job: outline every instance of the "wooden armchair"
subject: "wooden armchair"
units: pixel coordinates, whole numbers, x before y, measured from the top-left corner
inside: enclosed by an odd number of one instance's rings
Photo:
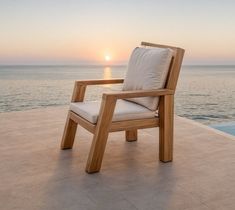
[[[165,81],[161,82],[161,87],[157,89],[154,85],[152,89],[142,87],[141,89],[138,87],[133,90],[127,88],[119,92],[103,93],[100,107],[97,111],[97,104],[87,103],[83,102],[86,88],[89,85],[96,85],[124,83],[127,79],[120,79],[98,80],[76,81],[75,84],[70,109],[69,109],[61,144],[61,149],[71,149],[73,145],[77,127],[78,124],[89,131],[94,134],[86,167],[86,172],[91,173],[99,172],[101,166],[104,153],[109,132],[122,131],[126,131],[126,141],[137,141],[137,130],[146,128],[159,127],[159,161],[166,162],[172,161],[173,157],[173,130],[174,108],[174,95],[179,74],[184,53],[184,49],[169,46],[147,43],[142,41],[141,45],[145,48],[139,48],[139,53],[134,50],[133,54],[140,53],[137,58],[143,53],[143,57],[142,64],[145,62],[152,68],[155,64],[151,65],[146,55],[150,55],[149,57],[154,58],[155,51],[151,49],[166,50],[170,50],[170,62],[166,65],[164,64],[167,69],[167,73],[165,77]],[[134,61],[135,55],[131,56],[128,68],[133,73],[140,63]],[[149,107],[145,104],[146,100],[154,101],[154,107]],[[90,116],[88,111],[92,112],[98,112]],[[132,77],[128,81],[135,82]],[[143,49],[149,49],[146,53]]]

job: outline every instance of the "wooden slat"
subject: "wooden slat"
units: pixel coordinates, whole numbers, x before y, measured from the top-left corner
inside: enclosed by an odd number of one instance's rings
[[[86,85],[79,85],[75,82],[73,93],[72,97],[71,102],[82,102],[84,100],[86,88]]]
[[[89,132],[94,133],[95,131],[96,125],[91,123],[83,118],[79,116],[75,113],[71,111],[70,112],[70,118],[81,126],[89,131]]]
[[[163,162],[167,162],[172,161],[173,157],[173,135],[174,107],[174,96],[172,95],[168,95],[170,96],[165,96],[161,98],[159,106],[159,154],[159,159]]]
[[[99,85],[110,84],[114,84],[123,83],[124,79],[120,78],[116,78],[118,79],[106,79],[90,80],[80,80],[75,82],[79,85]]]
[[[126,130],[125,133],[126,141],[129,142],[137,141],[138,135],[138,130],[136,129],[132,129],[134,130]]]
[[[123,121],[112,122],[111,126],[109,131],[112,132],[128,130],[139,129],[150,128],[154,127],[158,127],[159,125],[159,119],[157,118],[150,118],[148,119],[129,120]]]
[[[139,97],[157,96],[167,95],[171,95],[175,93],[174,92],[173,90],[165,89],[157,89],[155,90],[144,90],[126,91],[115,92],[105,93],[103,95],[104,97],[108,96],[112,96],[118,99],[134,98]]]
[[[68,112],[67,118],[65,126],[64,131],[62,138],[61,145],[61,149],[71,149],[73,146],[74,140],[76,133],[77,127],[77,123],[72,120],[70,116],[70,112]]]
[[[166,88],[169,89],[176,90],[176,88],[180,71],[183,58],[184,52],[184,50],[179,48],[178,47],[175,51],[175,56],[173,58],[170,68],[167,81],[166,84]]]
[[[102,99],[98,120],[95,132],[90,150],[89,155],[87,162],[86,169],[87,173],[94,173],[99,171],[101,167],[103,157],[106,145],[110,127],[113,115],[114,109],[116,104],[116,100],[112,97],[107,97]]]
[[[75,81],[72,97],[71,102],[82,102],[84,100],[85,94],[86,89],[87,85],[99,85],[110,84],[114,84],[123,83],[124,79],[100,79],[98,80],[85,80]]]
[[[143,46],[150,47],[165,48],[169,48],[174,50],[177,49],[181,49],[179,48],[167,45],[156,44],[147,42],[141,42],[142,47]]]

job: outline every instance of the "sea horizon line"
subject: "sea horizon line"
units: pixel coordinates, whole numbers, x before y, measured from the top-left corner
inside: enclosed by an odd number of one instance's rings
[[[75,66],[73,67],[124,67],[128,65],[129,64],[113,64],[109,65],[105,64],[0,64],[0,67],[18,67],[16,66],[28,67],[32,66],[37,67],[35,66],[42,67],[57,67],[55,66],[64,67],[69,66],[71,67]],[[216,66],[214,67],[223,66],[235,66],[235,64],[185,64],[181,66],[184,67],[204,67],[211,66],[209,67]]]

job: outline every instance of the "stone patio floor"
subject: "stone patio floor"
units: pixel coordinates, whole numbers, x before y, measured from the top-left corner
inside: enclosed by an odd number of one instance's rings
[[[137,142],[125,142],[124,132],[111,133],[108,140],[101,172],[90,175],[85,172],[85,165],[92,139],[92,135],[79,126],[73,150],[60,151],[60,142],[66,117],[67,108],[65,106],[6,113],[0,113],[0,209],[5,210],[14,209],[21,210],[55,210],[97,210],[177,210],[235,210],[235,138],[189,120],[176,116],[175,124],[174,162],[170,163],[162,163],[158,161],[158,128],[142,130],[139,131],[139,138]]]

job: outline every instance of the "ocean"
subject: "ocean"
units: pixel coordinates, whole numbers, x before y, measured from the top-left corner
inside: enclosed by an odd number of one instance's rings
[[[75,80],[85,79],[118,78],[124,77],[126,70],[126,66],[37,66],[0,66],[0,112],[5,112],[18,111],[38,108],[43,107],[65,105],[69,104]],[[221,123],[229,123],[235,121],[235,66],[183,66],[178,83],[175,99],[175,111],[177,115],[191,119],[207,125],[217,125]],[[86,97],[87,100],[99,100],[103,91],[110,91],[110,89],[120,89],[121,85],[107,85],[103,86],[89,87]]]

